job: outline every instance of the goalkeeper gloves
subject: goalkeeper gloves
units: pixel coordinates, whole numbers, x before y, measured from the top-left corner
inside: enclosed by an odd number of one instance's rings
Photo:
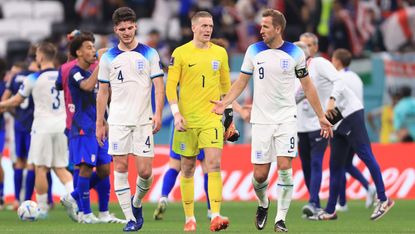
[[[237,141],[240,135],[238,129],[237,131],[233,122],[233,112],[232,108],[226,108],[224,112],[225,119],[224,122],[225,131],[224,134],[224,140],[231,141],[229,142],[233,142]]]

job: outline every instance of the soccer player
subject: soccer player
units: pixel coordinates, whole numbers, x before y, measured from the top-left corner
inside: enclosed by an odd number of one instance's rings
[[[114,167],[114,189],[122,210],[128,222],[123,231],[135,231],[140,230],[144,222],[142,214],[142,200],[150,188],[153,180],[152,171],[152,165],[154,154],[154,147],[153,134],[157,133],[161,127],[162,110],[164,105],[164,91],[163,72],[161,68],[160,59],[156,50],[138,42],[135,35],[137,29],[135,12],[130,8],[121,6],[113,14],[114,31],[119,40],[119,44],[105,52],[99,63],[99,89],[97,99],[96,135],[98,142],[102,147],[107,135],[107,127],[104,115],[109,98],[109,86],[111,86],[111,100],[108,121],[109,129],[108,134],[109,154],[113,155]],[[135,155],[135,163],[138,173],[136,184],[136,192],[132,199],[128,178],[128,159],[130,154]],[[151,107],[151,93],[152,83],[155,88],[156,106],[154,116]]]
[[[415,111],[415,98],[410,96],[412,91],[410,87],[405,85],[399,88],[399,92],[401,98],[394,108],[394,112],[393,125],[396,130],[396,137],[399,142],[413,142],[415,138],[415,123],[414,119]]]
[[[296,149],[297,139],[297,110],[295,100],[295,78],[299,79],[308,100],[318,116],[322,136],[326,138],[332,135],[331,125],[326,118],[319,101],[316,90],[308,74],[305,56],[301,49],[289,42],[284,41],[282,37],[286,24],[285,16],[277,10],[267,9],[262,13],[261,28],[262,41],[249,46],[244,59],[239,77],[233,84],[230,91],[222,101],[214,101],[216,105],[212,111],[218,114],[222,114],[226,106],[232,103],[241,93],[247,85],[251,76],[253,75],[254,89],[251,117],[252,129],[252,146],[251,159],[254,169],[253,186],[259,202],[256,215],[256,228],[262,230],[265,226],[268,214],[269,200],[267,196],[268,178],[271,162],[277,161],[278,175],[277,195],[278,199],[278,208],[274,226],[275,231],[288,232],[285,221],[290,204],[293,190],[292,166],[291,159],[297,155]]]
[[[58,71],[53,68],[53,62],[57,52],[56,48],[53,44],[46,42],[41,42],[36,50],[36,61],[39,65],[41,70],[28,76],[20,88],[19,92],[11,98],[0,103],[0,108],[4,108],[18,105],[22,103],[26,97],[32,94],[35,107],[34,118],[32,127],[31,148],[30,146],[29,157],[35,163],[36,176],[35,183],[36,197],[40,210],[40,218],[46,218],[48,210],[47,201],[48,182],[47,181],[47,172],[52,168],[66,189],[68,193],[73,191],[72,175],[65,169],[68,164],[66,136],[64,134],[65,122],[65,113],[63,107],[63,98],[60,92],[55,89],[55,82],[58,76]]]
[[[95,93],[95,88],[97,84],[97,77],[98,69],[94,69],[94,74],[91,74],[90,69],[91,65],[95,63],[96,57],[96,51],[93,43],[95,39],[91,33],[84,33],[74,38],[70,44],[70,50],[71,56],[77,58],[77,64],[69,71],[68,82],[70,94],[72,101],[73,114],[69,136],[70,157],[72,162],[80,168],[78,180],[76,188],[71,194],[66,196],[62,201],[75,197],[79,200],[81,205],[79,209],[83,214],[79,221],[82,223],[94,224],[93,223],[107,222],[121,223],[122,221],[110,215],[108,209],[110,186],[109,178],[111,157],[108,153],[108,144],[104,141],[104,146],[100,147],[95,137],[96,102]],[[97,189],[100,200],[100,211],[99,220],[92,212],[90,202],[90,196],[89,192],[90,188],[102,183],[106,189]],[[96,173],[93,173],[93,167],[96,167]]]
[[[31,200],[34,188],[35,176],[35,169],[32,161],[28,157],[30,146],[30,141],[31,137],[30,135],[33,118],[34,106],[31,94],[23,103],[15,108],[13,112],[14,120],[14,133],[16,160],[13,164],[14,170],[14,177],[15,199],[13,205],[13,209],[17,209],[20,201],[20,197],[23,179],[24,169],[26,169],[25,192],[24,200]],[[2,100],[7,100],[13,95],[17,94],[21,85],[29,74],[33,73],[39,70],[37,63],[34,59],[35,47],[33,46],[29,51],[28,59],[32,60],[28,66],[22,62],[18,62],[13,65],[11,70],[12,72],[12,77],[6,85],[6,89],[2,96]],[[51,189],[48,193],[48,199],[50,203],[52,200]],[[51,177],[48,177],[49,180],[51,185]]]
[[[168,196],[172,190],[175,184],[178,175],[181,169],[180,155],[176,153],[172,150],[172,143],[174,132],[174,126],[172,129],[172,134],[170,144],[170,149],[169,168],[164,175],[163,180],[161,197],[159,200],[156,210],[154,211],[153,218],[156,220],[162,220],[165,212],[167,208]],[[205,158],[204,151],[200,149],[200,152],[196,159],[200,161],[204,175],[204,188],[207,199],[208,216],[209,220],[211,217],[210,202],[209,204],[207,185],[208,187],[208,175],[206,172],[206,164],[204,158]]]
[[[2,154],[4,146],[5,140],[5,122],[4,118],[3,113],[0,113],[0,209],[1,211],[4,207],[4,173],[1,162]],[[1,59],[0,60],[0,95],[4,95],[3,94],[5,90],[5,85],[4,78],[6,73],[7,67],[5,60]]]
[[[210,111],[213,106],[209,100],[217,100],[229,90],[230,84],[230,78],[228,60],[228,56],[225,49],[210,42],[211,35],[213,30],[213,21],[211,13],[200,11],[195,13],[191,20],[193,35],[193,40],[175,49],[170,62],[166,87],[166,93],[174,118],[175,129],[172,146],[174,152],[181,155],[181,163],[182,175],[180,181],[182,200],[185,216],[184,231],[196,231],[196,220],[194,214],[194,173],[196,162],[196,157],[199,153],[200,149],[204,149],[208,175],[208,195],[212,213],[210,231],[219,231],[226,228],[229,224],[228,218],[220,216],[220,210],[222,199],[222,183],[220,166],[224,137],[224,131],[221,118]],[[178,84],[180,88],[178,96],[176,91]]]
[[[387,213],[394,204],[393,200],[387,198],[381,172],[378,164],[372,152],[370,141],[365,127],[363,106],[354,92],[345,85],[343,79],[337,79],[331,84],[336,91],[332,93],[327,103],[326,114],[328,119],[333,119],[341,114],[342,120],[335,125],[334,137],[330,141],[331,148],[330,157],[330,187],[328,203],[324,210],[320,210],[315,214],[308,217],[311,220],[332,220],[337,219],[335,208],[345,171],[345,164],[349,151],[349,147],[351,146],[360,159],[365,163],[369,170],[375,184],[378,198],[379,200],[370,218],[372,220],[377,220]]]
[[[361,103],[363,104],[363,83],[360,77],[354,72],[349,69],[350,64],[352,59],[352,54],[348,50],[344,49],[337,49],[333,52],[332,59],[332,63],[339,72],[340,77],[343,79],[343,83],[350,89],[355,93]],[[373,186],[369,185],[369,183],[359,170],[353,165],[353,160],[355,153],[350,145],[348,155],[346,161],[345,167],[345,171],[353,177],[360,182],[367,192],[366,197],[366,201],[365,205],[367,209],[374,204],[373,203],[375,200],[376,190]],[[343,177],[341,188],[339,192],[339,199],[336,205],[336,211],[346,211],[348,210],[346,202],[346,176]]]

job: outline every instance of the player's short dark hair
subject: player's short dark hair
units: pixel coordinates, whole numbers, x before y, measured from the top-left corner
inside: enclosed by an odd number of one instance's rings
[[[402,86],[398,89],[398,91],[399,95],[403,98],[406,97],[410,97],[412,92],[412,90],[410,86],[404,85]]]
[[[48,42],[42,42],[38,44],[37,49],[38,50],[44,55],[45,59],[49,60],[47,61],[52,61],[54,60],[57,53],[57,48],[52,43]]]
[[[114,25],[118,25],[120,23],[124,21],[136,22],[137,20],[136,14],[135,13],[131,8],[127,7],[121,7],[114,11],[114,12],[112,16],[112,20],[114,24]]]
[[[72,57],[73,56],[75,59],[77,56],[76,51],[80,49],[85,41],[91,41],[93,44],[95,41],[95,39],[92,33],[90,32],[82,32],[79,35],[74,37],[70,43],[69,47],[69,51]]]
[[[284,31],[286,27],[286,20],[284,15],[280,11],[272,9],[269,8],[269,9],[264,10],[262,14],[262,17],[272,17],[272,23],[274,27],[281,26],[281,32],[285,32]]]
[[[195,13],[191,18],[191,23],[193,24],[200,18],[213,18],[213,17],[209,12],[205,11],[199,11]]]
[[[337,59],[339,60],[343,67],[348,67],[351,63],[352,59],[352,55],[350,51],[346,50],[347,49],[339,48],[341,49],[337,49],[334,51],[332,56]]]

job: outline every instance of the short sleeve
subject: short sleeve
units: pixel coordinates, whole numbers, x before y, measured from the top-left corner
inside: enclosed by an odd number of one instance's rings
[[[150,78],[152,79],[158,77],[164,76],[164,74],[162,68],[162,63],[161,63],[159,55],[155,49],[152,49],[153,52],[149,62],[150,62]]]
[[[253,45],[249,46],[245,54],[243,62],[241,68],[241,72],[248,75],[252,75],[253,73],[254,68],[253,59],[253,51],[252,46]]]
[[[104,83],[108,83],[111,81],[109,80],[110,70],[109,63],[108,52],[105,52],[103,56],[101,58],[99,62],[98,80],[100,82]]]
[[[36,73],[29,75],[20,86],[19,89],[18,93],[24,97],[26,98],[26,97],[30,96],[31,93],[33,88],[36,81],[36,77],[37,73]]]

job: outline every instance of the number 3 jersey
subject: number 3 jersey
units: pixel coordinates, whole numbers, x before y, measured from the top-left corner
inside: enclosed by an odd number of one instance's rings
[[[296,117],[297,109],[295,101],[295,79],[306,77],[308,74],[305,61],[305,56],[302,50],[293,44],[285,41],[279,48],[273,49],[269,48],[263,41],[253,44],[248,47],[241,69],[241,72],[249,75],[253,75],[254,89],[253,103],[251,115],[251,123],[264,124],[278,124],[291,121],[296,121]]]
[[[65,120],[66,116],[64,106],[63,93],[56,90],[55,83],[58,76],[58,71],[54,69],[47,69],[30,74],[20,87],[19,94],[26,98],[31,94],[35,105],[34,112],[34,118],[32,128],[32,133],[63,133],[65,128]]]
[[[111,99],[109,111],[108,124],[113,125],[134,126],[148,124],[152,123],[151,95],[152,83],[152,78],[162,77],[164,74],[161,68],[160,58],[156,50],[143,44],[138,44],[136,48],[130,51],[123,51],[116,47],[109,49],[102,57],[99,64],[99,69],[98,78],[99,82],[109,83],[111,88]]]
[[[187,123],[186,127],[191,128],[209,127],[216,124],[222,117],[211,112],[215,104],[210,103],[211,100],[220,100],[222,95],[226,94],[229,90],[230,86],[230,78],[228,61],[228,57],[225,49],[210,42],[208,49],[198,49],[191,41],[174,50],[169,66],[166,88],[166,94],[169,101],[178,100],[179,108],[180,112],[183,116]],[[177,98],[177,84],[179,84],[179,98]]]

